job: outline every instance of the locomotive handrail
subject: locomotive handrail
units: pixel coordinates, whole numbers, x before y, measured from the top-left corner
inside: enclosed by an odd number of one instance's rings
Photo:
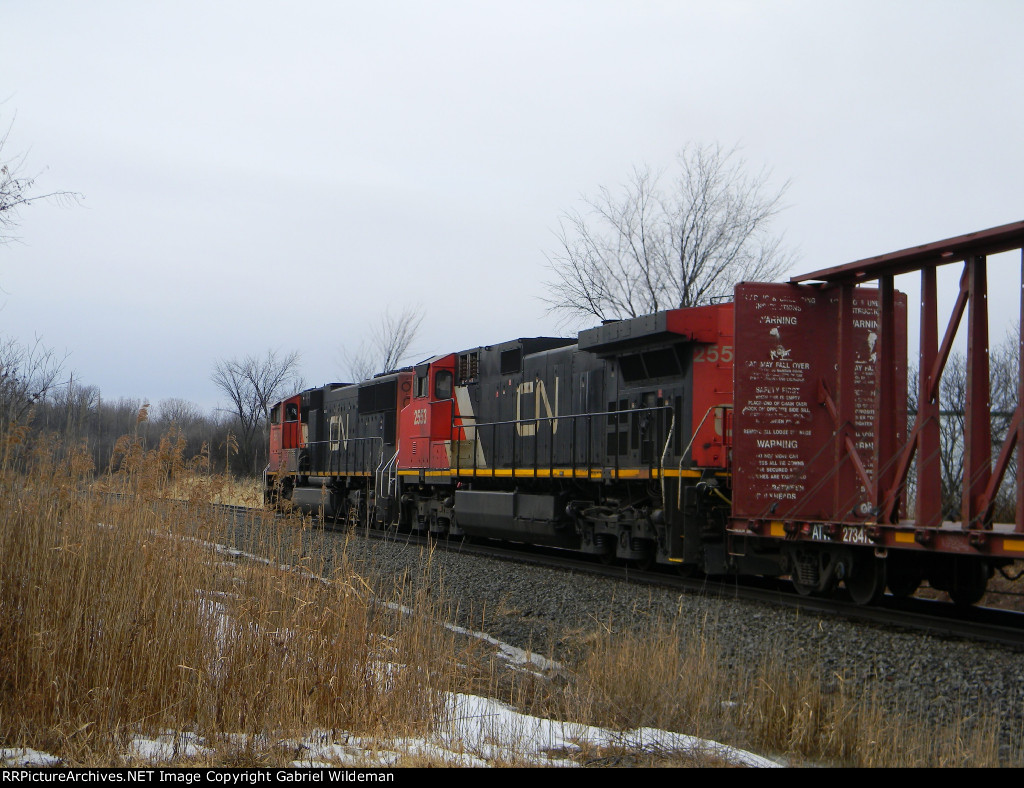
[[[661,456],[659,468],[659,477],[661,490],[662,502],[666,500],[665,491],[665,461],[675,428],[675,412],[673,408],[671,415],[672,417]],[[681,491],[682,488],[681,482],[678,486]]]
[[[383,451],[381,455],[381,461],[378,465],[375,482],[375,490],[378,484],[380,489],[377,489],[378,501],[390,495],[391,489],[391,470],[392,466],[397,464],[399,449],[397,445],[395,452],[385,464]],[[384,474],[388,474],[388,488],[386,492],[384,489],[383,482]]]
[[[542,416],[537,416],[525,419],[502,420],[490,422],[480,422],[478,416],[452,414],[451,435],[455,434],[456,420],[472,419],[475,423],[473,426],[474,434],[472,441],[466,441],[473,444],[473,470],[475,474],[478,469],[476,448],[479,444],[479,429],[490,427],[493,445],[498,426],[537,425],[541,422],[556,422],[560,420],[568,420],[572,426],[569,466],[575,478],[577,469],[576,454],[576,425],[578,420],[584,419],[588,420],[586,465],[588,474],[592,467],[592,422],[595,417],[619,417],[668,411],[672,416],[670,435],[674,427],[675,413],[671,405],[663,405],[583,413]],[[548,471],[554,469],[554,442],[550,441]],[[516,440],[511,443],[512,452],[511,461],[513,476],[516,469]],[[538,470],[538,444],[535,440],[533,471],[535,478]],[[455,451],[457,475],[461,470],[461,451]],[[664,476],[664,458],[667,454],[668,440],[662,455],[660,469]],[[619,471],[619,453],[616,445],[615,458],[615,471]],[[520,435],[520,438],[530,436]],[[654,466],[653,460],[649,465]]]
[[[336,443],[340,448],[327,450],[327,467],[320,469],[329,472],[336,470],[340,472],[350,472],[360,469],[351,467],[360,465],[368,467],[374,462],[374,458],[371,454],[369,462],[365,462],[366,458],[366,452],[358,452],[360,456],[358,458],[351,456],[357,453],[348,449],[347,443],[355,443],[360,448],[364,447],[366,442],[379,441],[381,457],[383,454],[384,439],[380,436],[364,436],[333,440],[307,442],[303,448],[329,446]],[[340,456],[336,469],[334,465],[335,456],[344,452],[344,467],[343,469]]]
[[[709,407],[697,427],[693,431],[689,442],[680,454],[679,471],[681,475],[686,456],[692,447],[697,435],[700,431],[709,415],[715,410],[719,408],[728,409],[733,409],[733,404],[720,404]],[[681,508],[682,504],[682,485],[679,485],[677,502],[677,506]],[[723,442],[724,440],[724,422],[723,424]]]
[[[632,408],[600,412],[593,412],[573,414],[559,414],[548,416],[539,416],[526,419],[510,420],[479,423],[475,426],[496,426],[533,423],[540,421],[555,421],[597,416],[621,415],[666,410],[672,410],[671,406],[666,404],[659,406],[650,406],[642,408]],[[476,416],[455,415],[452,420],[470,418],[477,420]],[[724,407],[720,405],[715,407]]]

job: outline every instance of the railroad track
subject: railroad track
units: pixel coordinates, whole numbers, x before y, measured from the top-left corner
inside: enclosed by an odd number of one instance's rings
[[[942,637],[960,638],[996,644],[1024,652],[1024,614],[987,607],[960,608],[951,603],[917,598],[901,599],[888,595],[875,606],[862,606],[841,598],[802,596],[789,589],[789,583],[772,579],[760,580],[753,578],[686,578],[673,575],[670,571],[645,571],[636,568],[602,564],[578,558],[535,551],[522,552],[508,547],[482,544],[452,545],[436,542],[436,546],[488,556],[616,578],[631,582],[673,588],[686,592],[739,600],[772,604],[814,614],[835,616],[851,620],[923,632]]]
[[[500,560],[590,574],[634,583],[674,589],[683,592],[767,604],[796,609],[808,614],[826,616],[929,634],[937,637],[963,639],[994,644],[1024,653],[1024,614],[995,608],[978,606],[962,608],[948,602],[915,598],[899,599],[887,594],[877,605],[864,606],[836,597],[802,596],[791,590],[788,583],[774,579],[683,577],[666,570],[647,570],[615,564],[608,564],[564,551],[487,540],[437,539],[423,535],[356,527],[353,532],[365,538],[399,541],[408,544]],[[252,511],[246,507],[218,504],[219,509],[237,516]],[[348,529],[328,525],[323,530],[343,534]]]

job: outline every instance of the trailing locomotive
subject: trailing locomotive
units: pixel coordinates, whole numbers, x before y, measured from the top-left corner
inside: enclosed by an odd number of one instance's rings
[[[266,496],[326,517],[452,536],[487,537],[561,548],[644,565],[669,565],[710,574],[788,576],[802,593],[826,593],[843,586],[858,603],[877,601],[887,587],[895,594],[911,594],[923,578],[965,604],[979,600],[993,571],[1024,551],[1024,523],[1002,526],[975,515],[959,523],[908,517],[907,471],[928,427],[922,415],[911,428],[906,419],[907,302],[885,275],[878,290],[857,286],[864,274],[854,266],[834,285],[741,283],[732,302],[672,310],[586,329],[573,338],[534,337],[463,349],[358,383],[312,388],[274,405],[271,416],[271,458],[266,475]],[[1024,238],[1024,223],[999,229],[1014,243]],[[911,250],[888,258],[906,271]],[[937,374],[920,383],[927,402]],[[964,237],[941,243],[967,249]],[[917,473],[932,474],[930,455]]]
[[[729,509],[732,384],[732,303],[659,313],[582,332],[578,338],[523,338],[430,358],[417,366],[352,385],[336,384],[306,391],[274,406],[271,415],[271,461],[268,470],[268,497],[281,496],[309,511],[454,536],[469,535],[516,540],[651,564],[681,563],[720,573],[728,567],[724,535]]]

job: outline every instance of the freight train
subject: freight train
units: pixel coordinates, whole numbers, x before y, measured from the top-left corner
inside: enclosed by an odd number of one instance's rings
[[[327,518],[453,537],[489,538],[553,547],[617,561],[719,575],[787,576],[801,594],[829,594],[843,588],[857,603],[873,603],[886,591],[907,596],[925,579],[963,605],[979,601],[991,575],[1024,550],[1023,529],[983,522],[922,521],[908,481],[908,445],[918,445],[927,427],[907,419],[907,301],[882,273],[877,290],[854,283],[740,283],[732,300],[606,323],[569,337],[528,337],[454,351],[361,382],[308,389],[272,406],[266,500],[295,506]],[[923,474],[934,458],[917,456]]]

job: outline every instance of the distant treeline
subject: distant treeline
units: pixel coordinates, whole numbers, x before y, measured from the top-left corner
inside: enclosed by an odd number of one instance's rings
[[[224,412],[204,413],[198,405],[184,399],[172,398],[159,400],[154,407],[142,400],[129,398],[104,400],[99,389],[92,386],[81,386],[71,383],[37,408],[34,419],[36,427],[63,435],[73,441],[85,443],[98,469],[106,469],[109,465],[114,444],[121,435],[136,433],[147,443],[154,443],[164,434],[174,431],[185,440],[185,460],[204,455],[211,472],[231,472],[244,475],[267,465],[268,435],[253,442],[254,457],[238,457],[238,418]]]
[[[173,431],[184,440],[184,459],[202,458],[201,464],[210,472],[249,475],[267,464],[267,444],[265,424],[258,431],[259,439],[252,441],[253,457],[240,457],[238,436],[241,430],[237,417],[222,411],[207,413],[190,401],[175,398],[163,399],[153,405],[141,399],[128,398],[104,399],[99,388],[71,381],[57,385],[31,405],[19,422],[29,428],[29,439],[48,435],[61,438],[66,445],[85,446],[99,473],[111,468],[115,443],[122,435],[137,435],[144,445],[155,447],[162,436]]]
[[[127,434],[138,438],[145,447],[156,448],[161,437],[173,430],[184,443],[183,460],[197,459],[210,472],[249,476],[258,474],[267,465],[269,406],[284,394],[302,387],[293,372],[298,362],[297,352],[279,357],[274,351],[240,360],[226,360],[218,363],[213,380],[228,398],[232,409],[206,413],[196,404],[180,398],[165,398],[154,403],[134,398],[105,399],[98,387],[82,384],[64,368],[65,360],[37,339],[27,344],[13,337],[0,337],[0,437],[13,438],[21,453],[43,435],[59,437],[66,446],[85,447],[99,473],[111,468],[116,441]]]

